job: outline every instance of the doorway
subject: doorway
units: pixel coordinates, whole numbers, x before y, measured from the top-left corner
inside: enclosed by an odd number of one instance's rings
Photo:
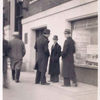
[[[46,30],[46,27],[45,27],[37,29],[36,30],[36,39],[43,34],[45,28]]]

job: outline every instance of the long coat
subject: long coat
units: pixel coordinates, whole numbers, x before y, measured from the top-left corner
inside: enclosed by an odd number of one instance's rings
[[[61,55],[61,46],[57,43],[56,42],[55,46],[52,46],[51,51],[50,61],[49,68],[49,74],[51,75],[55,75],[53,76],[58,75],[60,74],[60,69],[59,58]]]
[[[3,74],[7,74],[7,61],[8,53],[9,49],[8,42],[7,40],[3,39]]]
[[[39,37],[38,37],[35,44],[35,48],[37,53],[37,60],[35,65],[35,69],[40,71],[41,72],[46,72],[47,70],[48,58],[50,54],[49,51],[48,46],[48,42],[49,44],[48,38],[47,38],[43,35]]]
[[[22,60],[26,52],[24,43],[23,42],[23,41],[18,38],[15,38],[9,42],[9,48],[10,46],[9,55],[10,59],[11,69],[16,70],[14,69],[20,70],[22,66]]]
[[[74,59],[73,55],[75,52],[75,44],[74,40],[70,37],[68,37],[67,40],[65,40],[62,53],[62,76],[65,77],[74,77],[75,76],[74,65]]]

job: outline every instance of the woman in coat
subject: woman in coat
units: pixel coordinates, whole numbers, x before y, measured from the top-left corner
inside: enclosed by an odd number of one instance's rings
[[[77,86],[76,78],[74,66],[74,59],[73,55],[75,52],[75,45],[74,41],[71,37],[71,34],[69,29],[66,29],[65,31],[65,35],[66,39],[64,43],[62,54],[62,65],[63,63],[62,68],[62,75],[64,78],[64,85],[62,86],[70,86],[70,79],[72,79],[74,87],[75,86]]]
[[[53,82],[58,82],[59,80],[60,69],[59,58],[61,55],[61,46],[57,43],[58,39],[58,36],[55,35],[53,38],[54,44],[52,46],[51,51],[50,62],[49,67],[50,81]]]

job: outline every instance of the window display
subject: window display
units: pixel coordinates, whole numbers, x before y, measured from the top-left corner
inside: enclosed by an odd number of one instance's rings
[[[76,48],[76,52],[74,56],[75,56],[75,64],[78,65],[87,65],[94,66],[98,66],[98,61],[97,63],[98,55],[98,51],[97,53],[98,49],[98,36],[97,29],[98,31],[97,26],[97,17],[95,18],[86,19],[78,21],[72,23],[73,28],[72,33],[72,38],[74,39]]]

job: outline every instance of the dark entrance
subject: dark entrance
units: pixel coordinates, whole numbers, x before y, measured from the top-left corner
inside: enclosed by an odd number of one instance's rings
[[[37,29],[36,30],[36,39],[43,34],[45,28],[46,30],[46,27],[45,27]]]

